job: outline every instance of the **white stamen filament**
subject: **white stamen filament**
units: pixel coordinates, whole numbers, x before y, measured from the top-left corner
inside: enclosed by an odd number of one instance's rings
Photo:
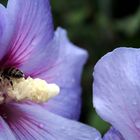
[[[19,101],[30,100],[34,102],[40,103],[48,101],[49,99],[57,95],[58,95],[58,94],[60,90],[58,85],[54,84],[49,84],[44,80],[38,79],[40,78],[33,79],[30,77],[26,78],[28,79],[23,78],[17,79],[13,79],[13,88],[12,86],[8,86],[8,87],[6,91],[7,97],[13,100]],[[2,99],[0,97],[0,103]]]

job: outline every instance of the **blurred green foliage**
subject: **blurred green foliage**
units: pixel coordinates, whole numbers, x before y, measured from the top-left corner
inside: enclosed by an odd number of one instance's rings
[[[82,81],[83,91],[83,105],[81,117],[81,121],[92,126],[97,128],[102,134],[106,132],[110,125],[100,119],[93,108],[92,101],[92,80],[93,82],[92,76],[93,68],[95,64],[103,55],[117,47],[121,46],[134,47],[140,47],[140,4],[139,0],[103,0],[72,0],[74,1],[68,0],[51,0],[52,10],[55,27],[60,26],[68,30],[68,34],[72,42],[85,49],[89,51],[89,58],[84,70]],[[6,0],[1,0],[1,3],[6,4]]]

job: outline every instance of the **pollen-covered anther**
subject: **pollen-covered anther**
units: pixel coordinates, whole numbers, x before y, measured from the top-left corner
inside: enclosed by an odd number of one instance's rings
[[[40,103],[48,101],[49,99],[57,95],[58,95],[58,94],[60,90],[58,85],[54,84],[49,84],[44,80],[38,79],[40,78],[33,79],[30,77],[29,76],[26,80],[25,78],[15,79],[13,81],[13,85],[12,89],[10,86],[7,90],[7,93],[8,97],[9,97],[14,100],[19,101],[30,100],[34,102]]]

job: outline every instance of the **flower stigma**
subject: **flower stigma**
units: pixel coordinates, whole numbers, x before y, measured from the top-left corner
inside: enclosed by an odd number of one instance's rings
[[[28,77],[26,80],[23,76],[23,78],[16,79],[18,78],[12,78],[12,85],[6,84],[5,80],[3,83],[1,81],[0,90],[0,104],[10,102],[12,100],[19,102],[21,101],[25,101],[27,100],[32,101],[38,103],[42,103],[47,101],[51,98],[59,94],[60,89],[58,85],[54,84],[50,84],[48,83],[44,80],[38,78],[32,79],[34,78]]]

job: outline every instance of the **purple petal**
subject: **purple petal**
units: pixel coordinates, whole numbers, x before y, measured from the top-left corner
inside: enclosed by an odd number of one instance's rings
[[[38,77],[40,76],[41,77],[40,75],[42,75],[43,79],[46,79],[46,77],[43,76],[47,76],[46,75],[45,73],[52,69],[56,64],[57,66],[57,62],[56,62],[58,58],[59,52],[59,39],[61,38],[53,36],[55,37],[45,46],[47,47],[40,47],[40,48],[35,50],[31,55],[29,60],[24,62],[22,66],[21,67],[21,68],[27,76]],[[52,77],[47,77],[47,81]]]
[[[4,120],[0,117],[0,140],[16,140],[16,139],[13,133],[9,127]]]
[[[120,48],[106,55],[96,64],[94,74],[94,82],[93,86],[94,100],[94,105],[99,115],[105,120],[111,123],[122,135],[126,140],[139,140],[140,138],[140,84],[140,49],[126,48]]]
[[[111,128],[105,135],[103,139],[104,140],[124,140],[124,139],[120,133],[116,130],[113,128]]]
[[[82,69],[85,62],[87,58],[87,52],[84,50],[79,48],[74,45],[68,40],[66,32],[63,29],[59,28],[56,32],[55,36],[57,39],[56,38],[57,43],[53,45],[57,45],[56,47],[59,49],[58,52],[52,54],[57,55],[58,53],[57,59],[55,59],[55,62],[50,65],[47,65],[51,63],[46,63],[46,68],[48,68],[44,71],[41,71],[40,74],[34,75],[34,76],[42,78],[51,83],[55,83],[58,84],[61,90],[60,95],[51,100],[47,103],[46,104],[46,108],[50,111],[54,112],[65,117],[67,117],[73,119],[78,119],[79,117],[80,110],[81,104],[81,92],[80,81]]]
[[[56,115],[47,111],[42,107],[38,105],[24,104],[11,104],[9,107],[11,113],[13,117],[12,117],[8,119],[9,123],[9,125],[15,134],[17,138],[18,139],[23,140],[27,139],[25,140],[100,140],[100,135],[95,129],[75,121],[69,120],[62,117]]]
[[[62,28],[58,28],[56,32],[55,31],[55,35],[57,42],[57,44],[53,44],[58,46],[55,46],[59,48],[58,53],[58,57],[55,64],[56,64],[55,66],[49,69],[46,73],[42,73],[42,78],[44,75],[47,81],[48,78],[49,82],[54,82],[61,86],[62,87],[66,87],[70,88],[74,86],[75,85],[79,85],[80,80],[81,76],[82,69],[87,59],[88,53],[87,55],[87,51],[76,46],[70,42],[67,36],[67,32],[63,29]]]
[[[67,37],[66,31],[60,28],[58,28],[55,34],[55,36],[51,43],[45,48],[46,50],[42,49],[42,52],[36,52],[39,54],[33,55],[37,58],[31,59],[24,65],[27,66],[23,68],[26,74],[31,76],[34,77],[38,77],[44,79],[48,82],[51,83],[55,83],[59,85],[61,89],[61,94],[52,100],[51,100],[46,104],[46,108],[50,111],[54,112],[65,117],[68,117],[72,119],[77,119],[79,118],[81,103],[81,94],[80,79],[83,66],[87,58],[87,52],[84,50],[77,47],[71,43],[70,42]]]
[[[9,43],[12,35],[12,29],[10,25],[11,25],[10,18],[9,20],[7,9],[3,6],[0,4],[0,50],[1,48],[0,53],[0,59],[4,56],[7,50],[8,46]]]
[[[1,62],[2,64],[7,66],[8,65],[17,66],[22,64],[25,60],[29,59],[30,54],[36,50],[37,49],[38,50],[48,44],[49,40],[51,40],[53,36],[52,18],[51,16],[50,9],[49,0],[26,0],[28,1],[20,0],[8,0],[7,10],[11,25],[13,29],[13,33],[10,44],[9,43],[9,48],[6,53]]]
[[[62,88],[61,91],[60,95],[51,100],[47,103],[44,105],[47,109],[48,110],[55,113],[67,118],[74,119],[78,120],[80,115],[81,107],[81,89],[80,91],[79,87],[75,87],[71,88]]]

